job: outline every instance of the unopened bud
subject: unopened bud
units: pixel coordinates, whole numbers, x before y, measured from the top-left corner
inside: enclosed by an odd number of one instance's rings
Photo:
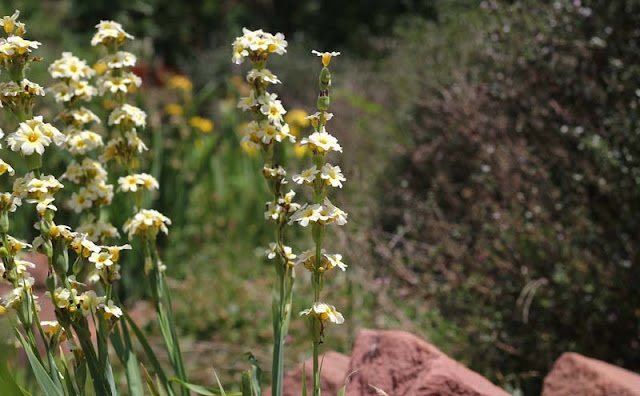
[[[323,111],[329,110],[328,109],[330,104],[330,97],[328,96],[319,96],[317,102],[317,106],[318,110]]]

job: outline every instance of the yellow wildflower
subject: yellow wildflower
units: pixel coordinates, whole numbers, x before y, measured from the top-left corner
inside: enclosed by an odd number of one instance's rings
[[[173,75],[167,82],[167,86],[171,89],[175,89],[185,91],[191,91],[193,87],[192,83],[187,77],[180,75]]]
[[[183,115],[184,111],[183,107],[178,104],[172,103],[165,106],[165,112],[170,115],[174,115],[179,116]]]
[[[208,133],[214,130],[214,123],[210,120],[206,118],[197,116],[193,116],[189,121],[189,125],[194,128],[198,129],[203,133]]]
[[[287,124],[294,125],[304,128],[310,125],[310,121],[307,117],[309,116],[305,110],[299,109],[292,109],[285,115],[284,119]]]

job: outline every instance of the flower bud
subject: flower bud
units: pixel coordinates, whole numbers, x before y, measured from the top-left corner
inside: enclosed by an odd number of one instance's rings
[[[329,96],[319,96],[317,102],[317,106],[318,110],[323,111],[329,110],[328,109],[330,104],[330,100]]]
[[[330,86],[331,80],[331,74],[328,68],[324,67],[321,71],[319,78],[320,82],[324,84],[329,84]]]

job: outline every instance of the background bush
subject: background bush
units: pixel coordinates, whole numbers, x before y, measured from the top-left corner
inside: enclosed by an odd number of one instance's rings
[[[448,26],[414,25],[399,36],[397,52],[391,57],[392,66],[404,59],[402,73],[390,77],[401,88],[397,95],[405,110],[397,122],[411,131],[410,139],[390,167],[384,190],[394,193],[382,195],[381,206],[387,208],[379,218],[379,233],[396,239],[394,256],[411,275],[396,274],[399,282],[411,285],[444,316],[455,323],[468,341],[450,349],[474,368],[500,382],[522,386],[526,394],[534,394],[555,359],[564,351],[572,350],[636,370],[640,368],[638,329],[638,248],[639,225],[638,112],[640,74],[638,52],[640,4],[636,1],[556,1],[549,5],[533,2],[483,3],[483,10],[475,11]],[[410,51],[428,64],[417,68],[406,60]]]

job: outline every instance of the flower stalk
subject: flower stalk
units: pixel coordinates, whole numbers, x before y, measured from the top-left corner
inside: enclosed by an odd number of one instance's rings
[[[285,169],[276,163],[280,153],[276,148],[280,142],[287,140],[294,144],[295,139],[283,117],[286,112],[276,94],[266,91],[267,85],[280,83],[279,79],[266,67],[269,54],[274,53],[281,55],[286,52],[287,43],[281,33],[274,35],[261,30],[253,31],[243,28],[243,36],[238,37],[233,44],[233,62],[240,65],[247,56],[254,67],[247,73],[247,81],[252,88],[248,96],[241,98],[238,107],[253,114],[256,119],[248,124],[242,143],[245,148],[260,150],[264,161],[263,174],[274,199],[266,204],[265,220],[275,222],[275,240],[267,251],[267,258],[273,259],[276,276],[276,284],[272,300],[272,318],[274,337],[272,365],[272,391],[274,395],[281,396],[283,391],[284,353],[286,339],[291,316],[294,278],[293,263],[295,256],[289,247],[285,245],[285,228],[291,215],[300,206],[292,202],[295,192],[283,193],[283,187],[287,182]]]
[[[309,148],[313,155],[312,166],[293,176],[295,183],[311,186],[313,193],[313,203],[303,205],[291,218],[291,223],[296,222],[304,227],[311,225],[311,231],[314,248],[300,254],[297,263],[303,264],[311,273],[314,302],[312,307],[301,312],[301,315],[307,316],[313,355],[313,396],[321,396],[320,375],[320,345],[323,341],[326,322],[340,324],[344,322],[343,316],[332,306],[321,301],[321,294],[324,284],[324,275],[328,270],[337,267],[344,271],[346,267],[340,254],[327,254],[324,248],[326,226],[331,224],[342,225],[346,224],[347,214],[332,204],[328,197],[327,187],[342,187],[342,183],[345,179],[339,166],[334,166],[327,162],[327,155],[331,152],[342,152],[342,147],[338,144],[337,139],[326,131],[326,125],[333,115],[327,112],[330,102],[331,75],[328,67],[332,57],[340,54],[336,52],[324,53],[312,52],[321,57],[323,65],[319,77],[319,94],[317,102],[317,112],[309,118],[315,131],[308,137],[303,139],[300,144]]]

